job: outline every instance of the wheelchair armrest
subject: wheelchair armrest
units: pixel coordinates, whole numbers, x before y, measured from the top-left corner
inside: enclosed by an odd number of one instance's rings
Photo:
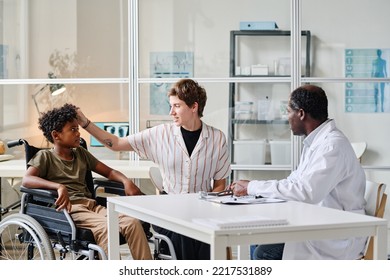
[[[43,197],[51,198],[55,199],[58,198],[58,194],[56,190],[38,189],[35,188],[33,189],[22,186],[20,186],[20,190],[21,192],[33,195],[35,195]]]
[[[30,202],[34,201],[38,203],[43,203],[53,205],[58,197],[58,194],[56,190],[38,189],[32,189],[22,186],[21,185],[20,190],[23,194],[23,199],[22,197],[23,204],[30,200]]]
[[[95,195],[98,188],[103,188],[105,193],[115,194],[117,195],[121,195],[121,196],[125,195],[124,188],[123,184],[119,182],[114,181],[102,178],[96,179],[95,177],[93,181],[94,183]]]

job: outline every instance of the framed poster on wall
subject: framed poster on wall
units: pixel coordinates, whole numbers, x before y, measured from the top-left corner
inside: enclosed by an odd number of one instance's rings
[[[389,83],[385,82],[360,83],[347,82],[345,88],[345,111],[349,113],[377,113],[390,112],[390,88]],[[345,49],[345,77],[366,78],[387,78],[389,73],[390,49]]]
[[[193,77],[193,52],[150,52],[150,73],[153,78],[186,78]],[[171,83],[155,83],[150,85],[150,115],[168,115],[170,108],[167,94],[171,86]]]

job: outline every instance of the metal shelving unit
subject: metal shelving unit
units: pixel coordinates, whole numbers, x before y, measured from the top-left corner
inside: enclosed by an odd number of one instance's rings
[[[281,165],[261,164],[257,165],[249,164],[236,164],[234,156],[234,141],[239,140],[236,135],[241,125],[257,126],[262,125],[285,125],[288,130],[288,121],[285,119],[278,118],[267,120],[260,120],[255,118],[245,119],[239,119],[235,118],[235,107],[237,99],[236,94],[240,85],[247,83],[279,83],[283,82],[287,83],[291,83],[291,75],[278,75],[274,73],[270,73],[269,75],[244,75],[241,73],[236,73],[238,51],[241,37],[263,37],[258,40],[272,40],[276,37],[285,36],[291,36],[291,31],[279,30],[240,30],[238,31],[230,31],[230,77],[233,77],[239,80],[229,84],[229,108],[231,108],[229,115],[229,135],[228,139],[230,152],[232,163],[232,169],[237,171],[240,170],[255,170],[260,171],[291,170],[291,165]],[[304,46],[305,58],[302,74],[303,77],[310,77],[310,66],[311,32],[307,30],[301,32],[302,38],[307,38]],[[269,52],[271,51],[266,49],[262,50],[254,50],[254,52]],[[232,175],[234,178],[234,171]]]

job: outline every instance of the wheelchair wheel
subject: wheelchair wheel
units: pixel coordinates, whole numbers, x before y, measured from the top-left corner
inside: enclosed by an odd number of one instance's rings
[[[6,217],[0,222],[0,260],[52,260],[56,258],[49,238],[41,225],[36,220],[29,216],[24,214],[13,214]]]

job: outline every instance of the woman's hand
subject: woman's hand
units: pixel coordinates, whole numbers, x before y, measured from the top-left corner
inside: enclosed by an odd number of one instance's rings
[[[80,108],[77,108],[76,113],[77,111],[77,118],[78,124],[82,127],[86,127],[86,125],[87,125],[89,121],[88,119],[83,113]]]

